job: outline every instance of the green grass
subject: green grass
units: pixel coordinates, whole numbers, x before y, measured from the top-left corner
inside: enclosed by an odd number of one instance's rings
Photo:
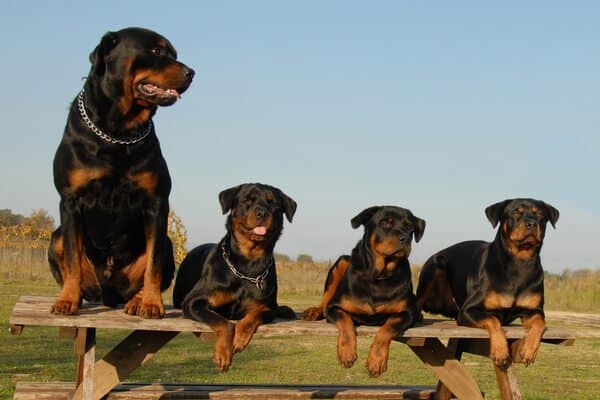
[[[232,367],[227,374],[217,373],[212,364],[212,342],[199,340],[191,335],[185,334],[177,337],[144,366],[135,371],[129,378],[129,382],[222,383],[372,384],[435,384],[437,380],[405,345],[394,343],[391,348],[388,372],[378,379],[368,378],[364,364],[371,338],[359,337],[359,361],[352,369],[342,369],[336,362],[336,338],[306,336],[254,338],[246,350],[236,356]],[[58,337],[56,328],[25,328],[21,336],[8,336],[8,320],[11,309],[19,295],[54,295],[58,293],[56,285],[48,282],[0,281],[0,400],[11,399],[16,381],[73,381],[75,372],[75,362],[72,339]],[[543,344],[536,363],[528,368],[518,365],[516,371],[524,399],[600,399],[600,339],[580,339],[573,347],[555,346]],[[326,266],[290,265],[280,272],[280,302],[300,310],[318,302],[326,271]],[[486,358],[466,354],[463,360],[489,399],[499,399],[492,363]],[[101,357],[130,332],[98,330],[97,357]],[[170,304],[170,292],[163,297]]]

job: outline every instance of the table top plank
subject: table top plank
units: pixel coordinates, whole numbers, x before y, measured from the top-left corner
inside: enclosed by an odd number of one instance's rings
[[[160,319],[146,319],[125,314],[122,307],[114,309],[99,304],[83,303],[79,315],[69,316],[51,314],[50,309],[54,302],[55,297],[31,296],[24,295],[20,297],[13,309],[9,322],[11,326],[40,326],[86,328],[166,331],[189,332],[212,332],[208,325],[182,317],[181,310],[166,306],[166,317]],[[461,338],[484,339],[488,338],[487,330],[458,326],[454,320],[432,319],[426,319],[423,323],[404,332],[402,338]],[[264,336],[313,335],[322,336],[337,335],[337,327],[324,321],[278,320],[274,323],[262,325],[258,328],[257,334]],[[543,336],[544,340],[552,341],[574,339],[576,334],[567,329],[549,327]],[[518,339],[523,337],[524,331],[520,324],[504,327],[508,339]],[[357,335],[374,335],[378,327],[358,326]]]

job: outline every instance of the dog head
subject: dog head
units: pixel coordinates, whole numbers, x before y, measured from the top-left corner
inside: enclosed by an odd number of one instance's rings
[[[488,219],[494,228],[500,223],[499,233],[506,250],[515,258],[522,261],[532,260],[539,254],[545,234],[546,225],[549,221],[554,228],[559,216],[559,211],[551,205],[539,200],[518,198],[506,200],[492,205],[486,208],[485,212]]]
[[[177,52],[170,42],[166,38],[155,32],[141,28],[127,28],[119,31],[106,33],[90,55],[91,68],[88,79],[100,82],[100,87],[105,96],[117,104],[123,115],[127,117],[135,108],[154,109],[158,106],[165,106],[172,105],[189,86],[194,75],[193,70],[177,60]]]
[[[218,194],[223,214],[230,212],[227,222],[227,228],[240,246],[243,254],[254,248],[271,252],[283,229],[283,215],[291,223],[297,206],[295,201],[277,188],[268,185],[257,183],[248,183],[227,189]]]
[[[376,275],[384,277],[392,273],[398,262],[407,259],[410,253],[412,238],[418,243],[423,235],[425,227],[425,221],[413,215],[410,210],[393,206],[374,206],[364,210],[351,220],[351,225],[355,229],[362,225],[365,227],[362,240],[363,246],[366,246],[373,255],[375,260]]]

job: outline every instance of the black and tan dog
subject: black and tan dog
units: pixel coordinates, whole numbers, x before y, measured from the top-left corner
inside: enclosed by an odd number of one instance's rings
[[[151,119],[158,107],[172,105],[191,83],[194,71],[176,60],[176,51],[168,40],[155,32],[139,28],[128,28],[106,34],[90,56],[92,66],[83,89],[72,104],[63,137],[54,159],[54,183],[60,195],[60,226],[52,235],[48,256],[52,273],[62,287],[51,312],[59,314],[77,314],[83,299],[103,302],[111,307],[126,302],[125,312],[149,318],[161,317],[164,313],[161,291],[168,287],[173,278],[174,264],[171,243],[167,236],[168,197],[172,183]]]
[[[422,238],[425,227],[425,221],[414,216],[409,210],[392,206],[376,206],[365,209],[350,221],[354,230],[364,224],[364,234],[349,256],[341,256],[330,269],[326,280],[323,298],[319,306],[307,309],[303,314],[303,319],[310,320],[326,319],[337,326],[339,332],[337,348],[338,359],[343,367],[350,368],[357,359],[355,324],[381,326],[370,348],[366,366],[371,376],[378,376],[387,370],[389,347],[392,340],[420,319],[412,286],[410,265],[408,259],[411,249],[412,238],[417,242]]]
[[[490,337],[490,357],[497,366],[504,368],[510,364],[511,358],[506,337],[501,327],[520,317],[527,332],[519,349],[515,350],[515,360],[528,364],[534,361],[545,329],[543,272],[539,254],[542,247],[547,221],[554,227],[559,217],[559,212],[553,207],[541,201],[530,199],[511,199],[487,207],[485,212],[493,227],[500,225],[494,242],[474,241],[461,242],[437,253],[427,260],[421,272],[417,291],[418,305],[422,310],[443,315],[457,319],[458,324],[487,329]]]
[[[173,296],[174,307],[183,309],[185,316],[208,324],[217,335],[213,360],[219,370],[225,372],[231,365],[233,355],[246,347],[259,325],[273,321],[273,317],[295,318],[295,313],[288,307],[277,305],[277,278],[273,250],[283,228],[283,215],[291,222],[296,210],[296,202],[277,188],[257,183],[237,186],[220,192],[219,198],[223,213],[230,212],[226,222],[227,233],[218,244],[205,244],[193,249],[182,262],[177,274]],[[240,320],[235,326],[229,319]]]

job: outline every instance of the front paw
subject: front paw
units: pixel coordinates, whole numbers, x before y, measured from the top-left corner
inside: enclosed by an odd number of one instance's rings
[[[514,361],[520,363],[524,363],[527,367],[534,362],[537,356],[538,351],[540,346],[540,342],[536,340],[530,340],[526,337],[519,345],[514,353],[515,357]]]
[[[152,319],[156,319],[161,318],[165,315],[165,311],[164,306],[161,301],[155,302],[144,302],[140,296],[135,296],[127,302],[124,309],[125,313],[129,315],[136,315],[145,318]]]
[[[233,342],[233,350],[234,354],[243,351],[248,345],[253,335],[253,332],[246,329],[240,328],[240,325],[237,325],[235,331]]]
[[[164,304],[163,306],[162,302],[156,303],[151,303],[145,304],[147,303],[142,302],[141,307],[139,307],[137,315],[144,318],[153,319],[158,319],[164,317],[165,313]]]
[[[370,349],[368,357],[366,364],[367,369],[371,377],[377,377],[387,371],[389,350],[386,346],[380,346],[373,344]]]
[[[491,345],[490,353],[490,357],[496,366],[502,369],[507,369],[511,363],[511,359],[507,343]]]
[[[216,368],[221,372],[227,372],[231,365],[234,352],[233,347],[234,328],[233,324],[229,324],[223,331],[217,333],[217,339],[216,339],[213,357],[213,362]]]
[[[356,351],[355,346],[347,344],[343,345],[341,343],[338,347],[338,360],[342,367],[347,368],[352,367],[356,361],[358,357]]]
[[[55,314],[70,315],[74,315],[79,314],[79,301],[59,299],[59,297],[55,302],[51,309],[51,313]]]
[[[306,309],[302,314],[302,319],[308,321],[313,321],[322,320],[324,317],[323,308],[321,307],[313,307]]]

